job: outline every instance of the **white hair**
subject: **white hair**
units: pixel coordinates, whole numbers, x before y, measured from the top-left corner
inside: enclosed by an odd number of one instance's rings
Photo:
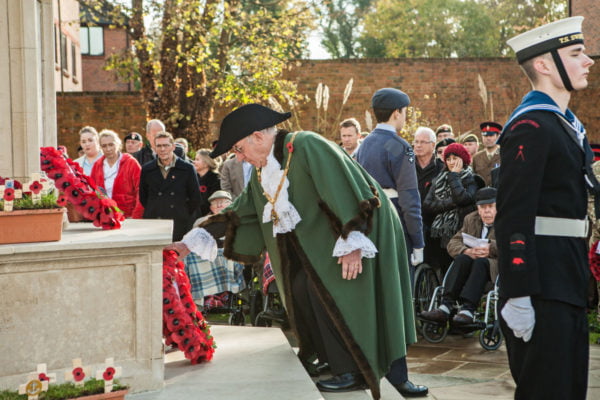
[[[434,144],[436,141],[436,136],[434,131],[430,128],[421,126],[416,129],[414,136],[416,138],[417,135],[422,134],[427,134],[429,137],[429,141],[433,142]]]
[[[149,132],[152,126],[154,125],[158,125],[161,127],[161,131],[166,131],[166,128],[163,122],[157,119],[153,119],[149,121],[148,120],[146,127],[146,132]]]
[[[116,146],[117,150],[121,151],[122,147],[122,142],[117,133],[112,130],[107,129],[103,129],[99,134],[99,141],[104,137],[112,137]]]

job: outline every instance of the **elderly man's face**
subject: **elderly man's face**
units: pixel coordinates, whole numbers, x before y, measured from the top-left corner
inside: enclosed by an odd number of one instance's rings
[[[496,203],[491,203],[489,204],[477,205],[478,211],[478,213],[482,220],[486,225],[493,225],[496,214]]]
[[[434,150],[435,144],[430,138],[429,134],[425,133],[417,133],[413,142],[414,152],[417,157],[423,157],[432,155]]]
[[[143,144],[143,142],[136,140],[132,139],[128,139],[125,143],[126,152],[132,154],[130,153],[134,153],[138,151],[142,148]]]
[[[155,123],[154,123],[146,133],[146,138],[151,145],[153,149],[156,153],[157,150],[154,146],[155,142],[155,138],[158,133],[162,131],[162,130],[161,126]]]
[[[231,149],[236,155],[237,160],[241,162],[245,161],[258,168],[265,166],[267,162],[267,158],[270,152],[274,138],[275,137],[261,132],[254,132],[254,133],[238,141]]]

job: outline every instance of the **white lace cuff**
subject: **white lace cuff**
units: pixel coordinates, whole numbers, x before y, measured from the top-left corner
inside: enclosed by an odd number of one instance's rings
[[[218,252],[217,242],[209,232],[202,228],[194,228],[185,235],[181,241],[187,246],[190,251],[195,253],[202,259],[213,261],[216,259]]]
[[[298,212],[291,202],[287,202],[287,204],[281,204],[281,201],[277,201],[275,206],[278,218],[278,222],[273,224],[273,237],[280,233],[285,233],[293,231],[295,227],[301,220],[301,218]],[[263,213],[263,223],[271,222],[271,217],[272,207],[271,203],[267,203],[264,208]]]
[[[376,247],[370,239],[362,233],[358,231],[351,231],[345,241],[342,237],[338,238],[333,251],[333,257],[340,257],[348,254],[357,249],[360,249],[362,253],[362,257],[369,258],[374,258],[378,251]]]

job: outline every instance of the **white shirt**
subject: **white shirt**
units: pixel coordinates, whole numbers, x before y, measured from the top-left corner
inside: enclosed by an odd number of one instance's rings
[[[109,164],[107,159],[104,160],[103,164],[104,182],[104,186],[107,193],[108,197],[112,198],[112,194],[115,180],[118,173],[120,162],[122,155],[123,154],[119,153],[119,157],[115,163],[112,167]]]

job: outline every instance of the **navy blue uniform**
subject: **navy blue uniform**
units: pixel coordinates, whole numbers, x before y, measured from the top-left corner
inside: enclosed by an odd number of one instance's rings
[[[423,232],[421,210],[421,204],[415,165],[415,157],[411,146],[402,138],[398,136],[391,126],[387,129],[388,125],[378,124],[375,130],[364,139],[358,150],[356,159],[383,188],[390,188],[397,191],[399,197],[391,199],[400,217],[404,231],[407,248],[411,251],[416,248],[424,248]]]

